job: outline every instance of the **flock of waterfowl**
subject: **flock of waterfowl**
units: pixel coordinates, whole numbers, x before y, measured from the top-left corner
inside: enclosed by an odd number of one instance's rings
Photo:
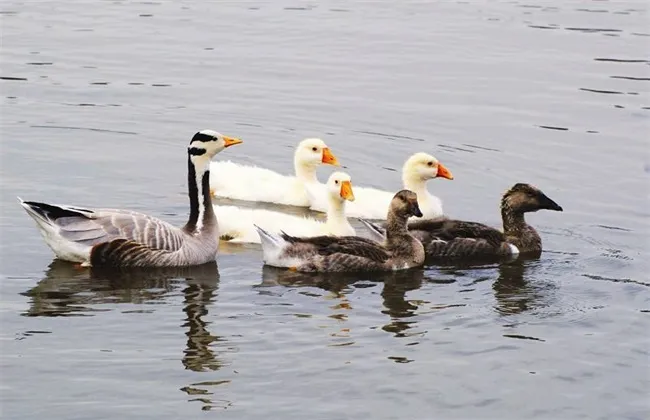
[[[243,141],[205,129],[194,135],[188,147],[188,193],[190,201],[189,219],[183,227],[176,227],[156,218],[137,212],[114,209],[93,209],[20,200],[21,205],[35,221],[45,241],[58,258],[91,266],[128,267],[162,267],[200,265],[215,260],[220,240],[261,244],[265,264],[305,272],[362,272],[403,270],[424,265],[425,259],[441,261],[490,257],[509,257],[525,254],[541,254],[542,241],[536,230],[525,222],[524,214],[543,209],[562,211],[561,207],[538,189],[528,184],[517,183],[504,194],[501,201],[502,231],[480,223],[450,219],[444,215],[441,201],[427,191],[426,182],[434,178],[454,179],[451,172],[432,155],[417,152],[405,162],[402,171],[403,190],[394,193],[371,188],[353,187],[351,177],[342,171],[333,172],[325,184],[317,180],[316,169],[323,164],[338,166],[338,159],[321,139],[306,139],[299,143],[294,156],[295,176],[283,175],[268,169],[229,162],[212,162],[213,157],[225,149]],[[303,207],[326,214],[326,222],[275,211],[212,204],[212,195],[219,197]],[[347,217],[357,217],[366,228],[368,237],[359,237]]]

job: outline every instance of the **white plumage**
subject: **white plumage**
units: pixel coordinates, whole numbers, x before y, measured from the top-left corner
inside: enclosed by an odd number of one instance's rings
[[[441,200],[427,191],[426,184],[428,180],[439,177],[453,179],[452,173],[433,156],[425,153],[415,153],[405,163],[402,170],[403,188],[416,192],[418,201],[424,219],[430,219],[444,215]],[[390,203],[395,193],[374,188],[362,187],[355,187],[355,201],[346,205],[346,216],[371,219],[385,219]],[[313,194],[310,209],[317,211],[326,211],[327,207],[323,194]]]
[[[210,178],[211,191],[214,196],[240,200],[272,203],[303,207],[308,207],[310,203],[307,190],[313,186],[321,185],[316,176],[316,171],[319,165],[326,164],[338,166],[338,161],[322,139],[308,138],[299,143],[294,154],[294,165],[295,175],[289,175],[281,174],[272,170],[255,166],[239,164],[231,161],[215,162],[211,163],[211,169],[221,174],[228,174],[227,178],[215,175]]]
[[[324,194],[327,201],[327,212],[325,221],[309,218],[263,209],[248,209],[232,206],[214,205],[215,213],[219,221],[220,233],[221,237],[235,243],[260,243],[260,236],[255,228],[255,224],[270,232],[277,232],[284,231],[294,236],[309,237],[323,235],[333,235],[337,236],[354,235],[355,231],[345,216],[345,204],[355,199],[349,174],[341,172],[333,172],[319,194]]]

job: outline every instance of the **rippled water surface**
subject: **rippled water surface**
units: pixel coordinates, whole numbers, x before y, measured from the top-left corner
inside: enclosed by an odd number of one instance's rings
[[[644,1],[377,2],[9,1],[0,4],[2,39],[0,82],[2,100],[1,401],[2,418],[95,419],[109,418],[172,419],[217,415],[223,418],[643,419],[650,417],[650,307],[649,222],[650,36],[648,6]],[[432,180],[430,187],[444,202],[448,215],[499,225],[499,195],[515,182],[532,182],[565,208],[563,213],[539,212],[527,218],[543,235],[545,251],[538,260],[474,267],[429,267],[414,272],[372,277],[304,277],[262,266],[259,246],[225,246],[215,266],[127,273],[90,272],[56,260],[15,198],[142,210],[180,225],[187,215],[185,147],[193,132],[208,127],[246,140],[218,156],[290,172],[293,146],[306,135],[324,138],[357,184],[394,190],[400,187],[399,169],[408,155],[419,150],[435,154],[454,174],[456,180]]]

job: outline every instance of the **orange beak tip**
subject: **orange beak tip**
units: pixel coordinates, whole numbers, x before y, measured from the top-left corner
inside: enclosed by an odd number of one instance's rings
[[[328,149],[327,147],[323,149],[322,156],[322,163],[331,165],[336,166],[340,166],[340,165],[337,159],[332,153],[329,148]]]
[[[435,176],[440,177],[450,180],[454,179],[453,175],[445,166],[440,163],[438,165],[437,175]]]
[[[241,139],[229,137],[224,137],[225,145],[226,148],[231,146],[243,143],[243,142]]]
[[[343,199],[350,201],[354,201],[355,199],[353,192],[351,183],[348,181],[344,181],[341,186],[340,195]]]

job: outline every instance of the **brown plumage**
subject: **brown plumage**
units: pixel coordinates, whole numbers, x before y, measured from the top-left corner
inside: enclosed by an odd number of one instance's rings
[[[561,207],[533,185],[517,183],[503,195],[501,203],[501,211],[503,223],[503,232],[481,223],[443,218],[415,221],[408,225],[409,231],[424,244],[427,258],[431,260],[442,260],[462,258],[501,257],[515,254],[535,256],[540,254],[542,250],[542,241],[536,230],[525,222],[524,214],[544,209],[558,211],[564,211]],[[367,221],[362,221],[376,234],[381,233],[383,229]]]
[[[387,236],[386,243],[382,245],[370,240],[354,236],[334,237],[330,236],[306,237],[296,237],[283,233],[277,236],[258,228],[264,253],[264,260],[266,264],[278,267],[285,267],[304,272],[360,272],[401,270],[422,265],[424,261],[424,249],[422,243],[413,237],[406,228],[408,218],[412,216],[421,217],[416,194],[408,190],[403,190],[394,195],[388,213]]]

